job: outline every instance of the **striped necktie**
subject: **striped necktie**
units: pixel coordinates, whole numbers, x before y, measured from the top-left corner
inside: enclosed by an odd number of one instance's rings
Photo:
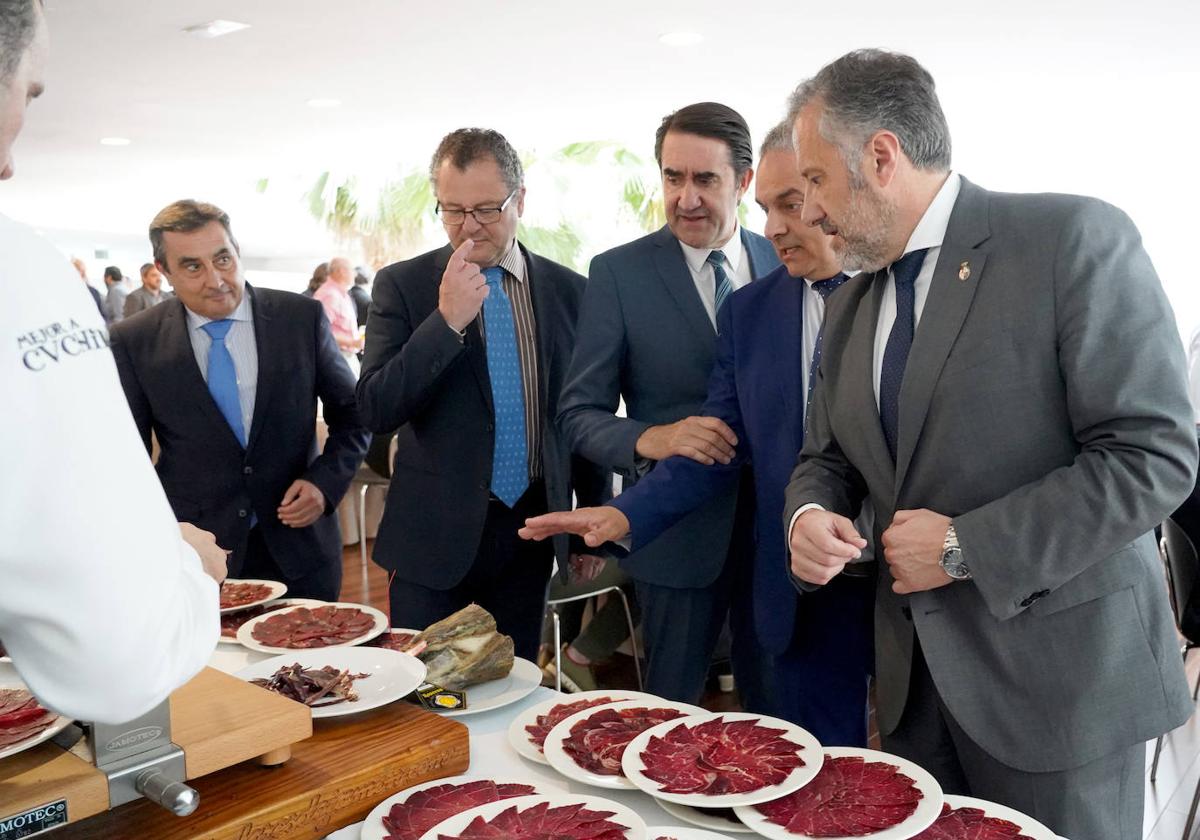
[[[808,426],[809,410],[818,373],[822,350],[824,325],[824,317],[817,334],[812,357],[809,368],[808,384],[804,406],[804,421],[806,431]],[[839,273],[833,277],[823,280],[813,282],[811,286],[812,290],[818,293],[823,301],[827,299],[829,295],[843,284],[849,278],[843,273]]]
[[[734,290],[724,268],[727,256],[720,250],[713,250],[705,261],[713,266],[715,299],[714,314],[718,313],[731,292]]]
[[[885,347],[879,386],[879,407],[881,423],[888,448],[894,462],[897,454],[899,397],[915,329],[915,281],[922,267],[927,248],[907,253],[891,266],[896,292],[896,318]]]
[[[494,409],[494,442],[491,492],[511,509],[525,492],[529,482],[524,393],[518,343],[511,303],[501,283],[504,271],[501,267],[488,267],[483,272],[490,291],[483,304],[484,321],[486,333],[486,355]]]

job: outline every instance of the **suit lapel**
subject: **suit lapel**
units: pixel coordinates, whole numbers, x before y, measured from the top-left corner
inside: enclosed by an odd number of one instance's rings
[[[689,268],[685,260],[678,241],[665,225],[654,240],[656,245],[655,264],[662,281],[674,299],[694,335],[706,346],[711,346],[715,331],[698,293]]]
[[[743,248],[749,259],[749,275],[752,281],[764,276],[778,266],[779,262],[773,247],[766,241],[759,237],[754,236],[748,231],[743,228],[739,228]]]
[[[986,193],[963,179],[959,196],[949,222],[924,308],[913,340],[899,399],[899,435],[897,443],[896,491],[898,496],[919,440],[934,388],[947,357],[959,334],[983,275],[987,253],[977,248],[989,235]],[[962,270],[965,263],[969,268],[969,273]]]
[[[182,301],[174,300],[162,302],[161,306],[168,307],[162,322],[162,348],[167,357],[160,369],[172,372],[171,380],[180,392],[181,402],[191,402],[199,413],[210,423],[224,430],[234,444],[240,448],[241,444],[237,439],[214,400],[198,365],[191,341],[187,319]]]
[[[258,365],[254,412],[251,421],[251,426],[247,439],[247,452],[253,447],[263,427],[273,390],[272,383],[279,378],[272,368],[272,360],[282,358],[284,354],[276,351],[274,347],[273,321],[274,313],[269,300],[257,296],[249,284],[245,285],[245,293],[250,296],[252,316]]]
[[[846,380],[838,383],[839,389],[846,389],[851,403],[851,414],[856,420],[875,467],[884,478],[883,486],[894,486],[895,466],[885,440],[875,397],[874,364],[875,335],[886,282],[886,274],[876,273],[858,306],[852,326],[841,373]]]
[[[554,320],[554,303],[550,279],[539,276],[534,269],[534,258],[523,246],[519,246],[525,259],[526,269],[526,282],[530,283],[530,288],[537,340],[538,382],[539,405],[544,408],[550,405],[548,397],[548,383],[550,376],[550,368],[555,352],[555,343],[553,339],[552,328]],[[547,412],[543,410],[542,415],[547,417]]]
[[[802,433],[797,437],[801,442],[805,420],[802,367],[806,364],[804,357],[803,316],[804,296],[808,291],[803,280],[784,276],[769,299],[771,311],[779,313],[780,334],[776,337],[784,344],[784,351],[778,355],[778,369],[771,379],[777,384],[785,410],[784,419],[798,421]],[[763,336],[771,344],[775,339],[770,336]]]

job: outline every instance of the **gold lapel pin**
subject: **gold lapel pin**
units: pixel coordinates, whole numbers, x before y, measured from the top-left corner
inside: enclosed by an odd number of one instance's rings
[[[959,281],[965,281],[969,279],[971,275],[971,270],[969,261],[963,261],[960,265],[958,276]]]

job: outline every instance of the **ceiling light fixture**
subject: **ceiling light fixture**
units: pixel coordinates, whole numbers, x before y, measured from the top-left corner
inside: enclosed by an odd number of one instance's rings
[[[119,137],[105,137],[100,139],[100,144],[107,146],[126,146],[130,145],[131,141],[129,138]]]
[[[315,98],[307,101],[307,105],[312,108],[321,109],[325,109],[338,107],[342,104],[341,100],[333,98]]]
[[[671,32],[661,35],[659,38],[660,42],[669,46],[693,46],[701,43],[704,39],[704,35],[693,32]]]
[[[217,19],[208,22],[185,27],[182,32],[201,38],[215,38],[248,28],[249,24],[229,20]]]

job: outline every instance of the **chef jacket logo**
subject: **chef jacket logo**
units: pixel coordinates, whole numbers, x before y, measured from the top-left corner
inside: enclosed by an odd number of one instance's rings
[[[109,341],[106,329],[82,326],[73,317],[65,324],[58,322],[18,335],[17,347],[25,367],[32,372],[41,372],[49,366],[58,364],[89,351],[108,349]]]

